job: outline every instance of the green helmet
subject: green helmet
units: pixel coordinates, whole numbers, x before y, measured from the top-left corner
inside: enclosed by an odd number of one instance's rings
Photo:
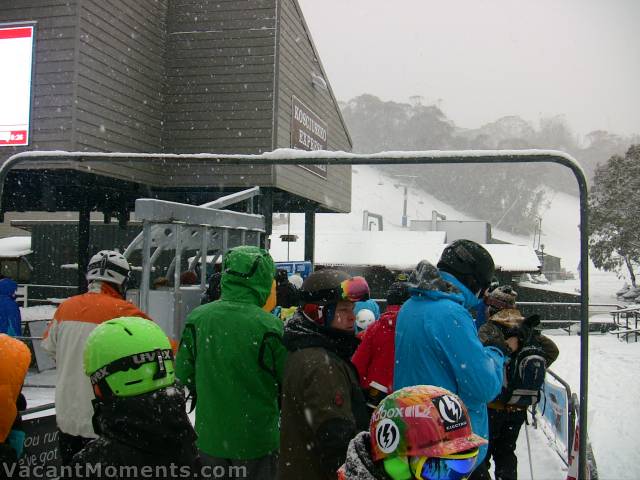
[[[161,328],[151,320],[135,317],[122,317],[107,321],[97,326],[89,336],[84,349],[84,370],[91,380],[94,391],[98,397],[112,396],[127,397],[139,395],[173,385],[175,380],[174,357],[169,340]]]

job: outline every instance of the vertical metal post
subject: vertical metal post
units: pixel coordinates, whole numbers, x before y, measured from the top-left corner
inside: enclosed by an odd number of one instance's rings
[[[314,261],[315,233],[315,211],[309,211],[305,213],[305,235],[304,258],[305,261],[310,261],[313,265]]]
[[[209,238],[209,229],[205,226],[201,226],[201,242],[200,275],[200,284],[203,294],[206,289],[207,271],[207,257]]]
[[[240,241],[241,245],[246,245],[246,230],[241,230],[240,233],[241,238]]]
[[[269,249],[270,247],[269,242],[269,238],[272,232],[273,216],[273,190],[270,188],[263,188],[262,191],[262,198],[261,202],[262,206],[261,212],[264,217],[265,225],[265,235],[262,244],[262,248]]]
[[[403,200],[403,208],[402,223],[402,227],[407,227],[407,222],[408,224],[407,217],[407,203],[408,191],[407,186],[403,186],[404,191]]]
[[[588,190],[584,174],[576,174],[580,192],[580,240],[581,252],[580,256],[581,292],[581,344],[580,359],[581,363],[580,376],[580,419],[579,457],[578,474],[579,480],[584,480],[588,478],[587,471],[588,465],[586,455],[587,451],[588,419],[587,413],[588,403],[588,378],[589,328],[588,310],[589,306],[589,265],[588,255],[589,249],[588,242],[589,238],[588,223]]]
[[[222,232],[222,255],[225,256],[229,248],[229,230],[225,227]]]
[[[149,294],[150,286],[151,264],[151,257],[150,253],[151,241],[151,225],[148,220],[143,220],[143,231],[142,254],[142,273],[140,290],[139,307],[143,312],[147,313],[149,308]]]
[[[176,247],[174,261],[175,261],[174,272],[174,297],[173,334],[173,338],[177,340],[180,338],[182,331],[182,318],[183,304],[180,289],[181,263],[183,226],[178,224],[176,227]]]
[[[87,292],[87,287],[86,274],[90,256],[89,250],[90,238],[90,209],[89,205],[86,201],[81,204],[79,211],[78,232],[78,249],[77,253],[78,265],[78,275],[77,277],[78,287],[79,294]]]

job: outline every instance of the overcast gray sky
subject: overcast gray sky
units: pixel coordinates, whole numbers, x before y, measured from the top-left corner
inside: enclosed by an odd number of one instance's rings
[[[461,127],[474,128],[505,115],[515,114],[536,124],[541,117],[564,114],[571,128],[581,135],[598,128],[621,134],[640,133],[640,0],[299,0],[330,83],[338,100],[347,100],[366,92],[384,99],[405,102],[413,95],[421,95],[426,103],[438,103],[448,117]]]

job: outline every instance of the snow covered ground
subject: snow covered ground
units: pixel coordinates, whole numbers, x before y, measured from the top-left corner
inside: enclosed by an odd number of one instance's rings
[[[635,443],[640,433],[640,415],[635,407],[640,394],[640,386],[634,368],[640,364],[640,344],[619,342],[612,334],[590,336],[589,434],[598,466],[599,478],[604,480],[635,479],[640,478],[640,452]],[[353,231],[362,229],[362,214],[365,209],[384,216],[385,229],[400,230],[402,213],[402,189],[394,187],[394,180],[367,166],[358,166],[354,168],[352,210],[350,214],[317,214],[316,227],[317,231]],[[564,194],[554,194],[549,208],[543,213],[542,238],[547,253],[562,257],[564,267],[577,272],[578,257],[578,199]],[[529,429],[533,461],[533,471],[535,480],[565,480],[566,469],[540,430]],[[560,356],[553,366],[553,370],[568,382],[574,392],[579,392],[579,378],[580,336],[552,335],[553,340],[560,346]],[[471,219],[424,193],[410,187],[408,198],[408,215],[410,219],[430,219],[433,208],[450,219],[465,220]],[[614,275],[590,268],[590,297],[592,303],[618,303],[614,294],[624,283]],[[31,406],[54,401],[54,390],[28,386],[25,390]],[[519,478],[530,479],[526,438],[524,428],[518,442]],[[55,372],[45,372],[29,376],[27,383],[31,385],[55,384]],[[495,229],[494,237],[520,244],[531,244],[531,238],[513,236]],[[304,228],[303,215],[291,215],[291,231],[303,233]],[[578,279],[552,285],[553,288],[574,292],[579,286]],[[52,311],[26,309],[22,314],[34,318],[43,318]],[[291,260],[300,260],[302,255],[293,250],[304,246],[303,242],[292,243]],[[281,233],[287,232],[286,222],[273,227]]]
[[[600,480],[635,480],[640,477],[640,452],[636,444],[640,430],[640,416],[637,412],[637,400],[640,396],[640,387],[634,367],[640,364],[640,343],[625,343],[617,340],[613,334],[592,335],[590,339],[589,436],[594,449]],[[528,426],[533,462],[534,480],[565,480],[566,468],[542,432]],[[580,336],[550,335],[560,348],[560,355],[552,369],[570,384],[573,391],[579,392],[579,368]],[[36,374],[30,374],[27,380],[24,391],[31,407],[53,402],[55,390],[41,386],[55,384],[55,370]],[[525,431],[523,427],[518,443],[517,452],[519,460],[519,479],[524,480],[531,479]],[[43,411],[40,415],[51,413]]]

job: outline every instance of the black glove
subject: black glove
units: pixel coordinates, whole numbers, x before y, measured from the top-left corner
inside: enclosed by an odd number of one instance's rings
[[[489,322],[480,327],[479,337],[483,345],[486,347],[490,346],[499,349],[505,356],[509,356],[513,353],[511,349],[506,343],[504,335],[498,326]]]
[[[530,316],[525,318],[523,322],[518,329],[518,333],[517,335],[521,344],[528,344],[531,340],[535,333],[535,329],[540,323],[540,316],[536,314]]]

